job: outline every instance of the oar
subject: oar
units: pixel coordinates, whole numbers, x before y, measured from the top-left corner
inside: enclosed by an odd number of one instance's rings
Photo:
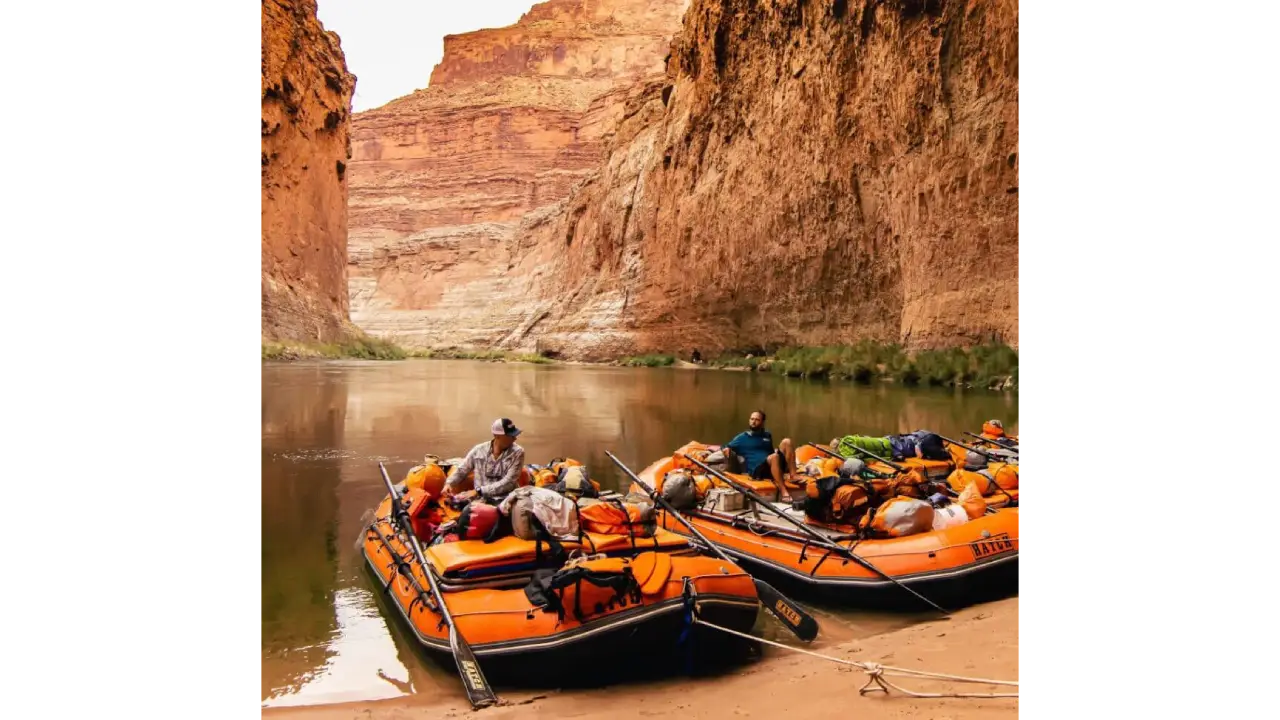
[[[983,442],[994,445],[1000,448],[1016,452],[1019,449],[1014,445],[1008,444],[978,435],[972,433],[968,431],[964,431],[965,434],[975,438]]]
[[[379,467],[392,501],[392,512],[396,522],[406,534],[415,556],[429,582],[431,590],[442,617],[448,626],[450,647],[464,684],[468,698],[474,708],[479,709],[497,703],[497,697],[488,684],[469,645],[458,630],[439,589],[432,566],[428,564],[399,495],[392,483],[382,462],[378,462]]]
[[[760,579],[752,577],[758,594],[767,610],[800,639],[807,642],[812,641],[817,635],[819,628],[816,620],[800,606]],[[670,515],[678,521],[706,546],[708,550],[727,562],[735,562],[709,540],[652,488],[609,451],[605,451],[606,455],[659,505]]]
[[[881,457],[871,452],[859,447],[854,447],[855,451],[859,452],[885,464],[899,472],[908,472],[907,468],[892,461]],[[812,447],[832,457],[843,460],[847,459],[845,456],[826,447],[813,443],[807,443]]]
[[[762,507],[795,526],[813,539],[815,545],[831,550],[873,572],[888,581],[900,587],[946,616],[950,615],[947,611],[876,567],[866,560],[841,545],[831,542],[816,531],[782,512],[747,487],[733,480],[716,470],[707,466],[695,458],[688,456],[689,460],[705,471],[715,476]]]
[[[1005,451],[1005,455],[1001,456],[999,451],[988,451],[973,445],[966,445],[962,442],[958,442],[946,436],[937,436],[957,447],[962,447],[966,450],[973,451],[989,460],[994,460],[998,462],[1006,462],[1011,455],[1019,455],[1005,446],[1000,449]]]

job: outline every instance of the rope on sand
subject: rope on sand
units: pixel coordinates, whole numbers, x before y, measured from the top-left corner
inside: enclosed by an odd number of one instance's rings
[[[905,689],[888,680],[885,676],[899,676],[948,680],[957,682],[1018,687],[1018,682],[968,677],[903,668],[870,662],[851,661],[783,644],[744,633],[703,620],[695,614],[694,623],[704,625],[723,632],[788,650],[805,654],[836,663],[861,669],[869,675],[867,683],[858,691],[862,695],[872,692],[882,692],[888,695],[890,687],[912,697],[925,698],[1017,698],[1019,693],[921,693]]]

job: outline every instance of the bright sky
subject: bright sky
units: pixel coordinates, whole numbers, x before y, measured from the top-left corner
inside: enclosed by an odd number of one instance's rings
[[[394,99],[428,86],[432,69],[442,56],[444,36],[485,28],[503,27],[516,22],[523,13],[540,0],[318,0],[318,18],[325,28],[339,33],[349,72],[357,76],[352,109],[357,112],[382,105]]]

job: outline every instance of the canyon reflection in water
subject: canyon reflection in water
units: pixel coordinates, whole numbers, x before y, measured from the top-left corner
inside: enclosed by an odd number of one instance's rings
[[[755,373],[684,369],[515,364],[442,360],[411,360],[399,362],[264,363],[262,373],[263,706],[314,704],[394,697],[410,693],[463,694],[453,667],[429,661],[400,626],[386,618],[354,544],[361,527],[361,516],[384,497],[376,462],[383,460],[395,481],[428,452],[449,458],[486,439],[493,418],[509,417],[525,431],[520,440],[529,462],[544,463],[556,455],[582,459],[602,485],[619,487],[621,475],[603,454],[608,449],[636,470],[690,440],[723,443],[745,428],[751,410],[764,409],[775,440],[824,441],[844,433],[885,434],[927,428],[953,437],[977,429],[986,418],[1001,418],[1010,432],[1017,434],[1017,394],[803,381]],[[914,623],[915,618],[818,607],[813,608],[823,626],[816,648]],[[786,642],[773,621],[762,617],[757,626],[766,637]]]

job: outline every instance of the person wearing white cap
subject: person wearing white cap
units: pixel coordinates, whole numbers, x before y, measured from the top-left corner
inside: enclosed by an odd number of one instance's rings
[[[470,473],[474,472],[474,489],[485,501],[495,504],[499,503],[517,487],[520,473],[524,465],[525,451],[514,441],[521,432],[509,418],[499,418],[492,423],[492,439],[474,446],[459,464],[454,467],[446,480],[443,494],[446,498],[455,492],[457,486],[465,480]]]

